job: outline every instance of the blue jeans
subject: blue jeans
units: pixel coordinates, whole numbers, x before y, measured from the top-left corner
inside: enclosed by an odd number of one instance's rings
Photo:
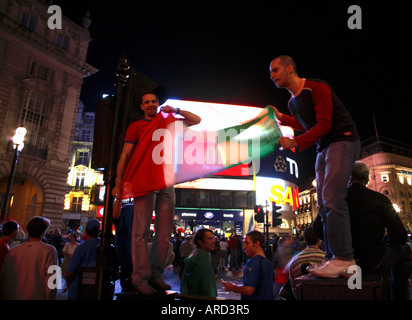
[[[134,210],[133,204],[125,204],[121,209],[121,214],[119,218],[113,221],[116,229],[115,242],[116,249],[118,257],[120,268],[120,278],[125,279],[130,278],[133,270],[132,264],[131,249],[131,233],[133,224],[133,220]]]
[[[323,225],[325,256],[328,259],[335,257],[345,260],[353,260],[353,254],[349,214],[346,200],[347,196],[347,188],[353,166],[359,154],[360,148],[360,141],[339,141],[331,144],[321,152],[317,156],[315,168],[316,172],[319,213],[321,217]]]
[[[164,189],[158,190],[134,199],[134,212],[132,232],[132,241],[131,248],[133,264],[133,268],[132,281],[134,286],[138,285],[144,281],[148,281],[151,278],[160,278],[167,263],[168,258],[167,254],[173,225],[173,219],[175,200],[174,187],[170,187]],[[150,253],[148,251],[147,246],[151,233],[150,226],[152,219],[153,209],[156,213],[155,226],[155,232]]]

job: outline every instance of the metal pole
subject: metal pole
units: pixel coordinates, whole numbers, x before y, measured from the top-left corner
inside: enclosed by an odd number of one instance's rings
[[[101,244],[99,248],[97,265],[99,269],[98,294],[97,299],[108,299],[111,292],[110,265],[112,258],[112,246],[111,242],[112,236],[112,230],[111,230],[113,222],[112,214],[113,210],[113,197],[111,193],[116,173],[116,157],[121,146],[118,146],[118,138],[119,122],[123,99],[123,90],[127,83],[129,65],[126,57],[122,57],[120,60],[118,65],[116,85],[116,98],[114,118],[110,151],[109,162],[108,166],[104,172],[104,178],[106,186],[105,196],[104,213],[102,225],[103,234],[102,235]]]
[[[265,214],[264,235],[265,239],[265,245],[264,250],[266,257],[270,260],[272,260],[272,255],[269,238],[269,229],[270,225],[269,220],[269,212],[268,208],[269,208],[268,202],[266,199]]]
[[[14,155],[10,173],[7,187],[5,197],[3,203],[0,220],[0,222],[3,222],[6,218],[9,207],[10,198],[11,190],[14,178],[16,168],[20,152],[18,149],[18,146],[16,146],[15,153]]]
[[[374,112],[372,113],[373,117],[374,125],[375,133],[377,140],[378,141],[379,141],[379,137],[376,121],[375,114]]]

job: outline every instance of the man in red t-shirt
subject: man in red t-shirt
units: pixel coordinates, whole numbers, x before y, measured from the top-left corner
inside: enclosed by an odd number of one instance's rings
[[[239,267],[238,260],[238,238],[236,234],[232,234],[229,238],[229,247],[230,251],[229,262],[230,269],[236,269]]]
[[[143,294],[150,295],[154,293],[155,289],[166,290],[171,289],[161,278],[167,258],[167,253],[172,226],[175,200],[174,187],[165,187],[162,164],[155,164],[152,155],[153,149],[162,141],[153,141],[153,133],[159,129],[166,129],[168,125],[178,120],[173,114],[180,114],[184,123],[188,126],[200,123],[201,119],[193,113],[168,106],[163,107],[158,113],[159,99],[153,92],[144,92],[141,99],[141,108],[145,115],[144,119],[132,123],[127,129],[123,149],[118,162],[116,183],[111,194],[116,198],[134,198],[134,211],[132,231],[131,251],[133,266],[132,283],[136,290]],[[155,226],[155,234],[150,252],[147,252],[147,243],[150,236],[150,226],[154,209],[156,213]]]

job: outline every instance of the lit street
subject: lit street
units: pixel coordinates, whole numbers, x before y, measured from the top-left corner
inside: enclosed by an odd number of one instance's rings
[[[230,292],[225,291],[223,286],[221,280],[228,281],[238,284],[242,284],[243,271],[240,270],[238,271],[226,269],[227,270],[218,270],[216,281],[218,299],[240,300],[240,295],[236,293]],[[171,291],[176,291],[180,292],[180,279],[178,274],[174,273],[171,265],[166,268],[163,275],[163,279],[172,287]],[[67,293],[62,289],[58,291],[56,300],[67,300]],[[120,285],[120,280],[117,280],[115,286],[115,294],[113,298],[115,301],[117,298],[116,294],[121,293],[122,289]],[[65,283],[63,279],[63,287],[64,289]]]
[[[186,315],[195,320],[207,318],[183,304],[253,306],[251,313],[236,309],[234,316],[279,317],[281,312],[297,317],[295,304],[307,304],[304,314],[324,315],[323,300],[351,303],[369,300],[386,309],[386,302],[412,300],[412,154],[410,104],[400,92],[409,92],[408,81],[396,81],[412,70],[411,51],[405,40],[410,18],[404,3],[301,2],[292,1],[195,3],[172,1],[160,2],[146,1],[0,0],[0,300],[40,301],[57,300],[56,304],[77,305],[59,310],[78,316],[86,308],[95,314],[107,307],[120,314],[125,308],[111,307],[128,301],[137,316],[148,315],[160,320],[161,316]],[[337,306],[338,317],[356,309]],[[164,303],[169,306],[165,313],[155,313]],[[184,273],[174,269],[178,263],[185,266]],[[217,265],[231,267],[213,273]],[[89,307],[76,309],[83,302]]]
[[[238,270],[231,270],[227,269],[223,270],[219,270],[216,278],[217,300],[240,300],[240,294],[232,292],[227,292],[224,288],[222,284],[221,280],[228,281],[232,282],[236,284],[242,284],[243,272],[243,265],[242,268]],[[180,280],[179,275],[174,272],[171,264],[165,270],[163,275],[163,279],[172,287],[170,291],[180,293]],[[63,279],[63,289],[59,290],[56,297],[56,300],[67,300],[67,292],[64,292],[65,282]],[[115,281],[115,293],[112,300],[117,300],[119,295],[122,291],[120,284],[120,280]],[[274,293],[276,293],[279,289],[277,284],[274,284]],[[409,296],[412,297],[412,289],[410,285],[409,290]],[[129,298],[131,296],[127,296],[125,300],[134,300]],[[136,300],[141,300],[137,297],[136,295]],[[275,297],[275,301],[280,299]],[[157,300],[155,296],[153,300]]]

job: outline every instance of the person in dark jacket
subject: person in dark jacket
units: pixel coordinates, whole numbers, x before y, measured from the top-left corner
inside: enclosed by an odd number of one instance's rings
[[[352,239],[352,243],[354,250],[354,255],[357,265],[361,268],[362,274],[387,273],[391,273],[391,289],[392,299],[397,300],[408,300],[409,296],[408,284],[411,271],[411,251],[407,241],[407,233],[398,215],[395,211],[391,202],[386,196],[370,189],[366,187],[369,181],[369,169],[367,165],[360,161],[356,161],[351,175],[347,199],[350,217]],[[318,237],[323,238],[322,229],[322,223],[318,216],[313,223],[314,231]]]
[[[403,225],[390,200],[384,195],[366,187],[369,180],[369,169],[367,165],[360,161],[356,161],[352,173],[348,190],[348,196],[347,200],[349,209],[351,225],[352,241],[355,258],[357,265],[361,267],[362,273],[391,272],[391,278],[392,298],[395,300],[408,300],[409,296],[408,284],[411,271],[410,264],[410,258],[411,250],[407,243],[407,233]]]

